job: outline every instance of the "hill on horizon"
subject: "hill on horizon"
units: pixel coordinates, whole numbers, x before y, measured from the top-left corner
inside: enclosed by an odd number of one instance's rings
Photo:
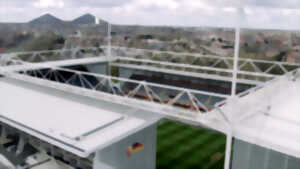
[[[31,24],[62,24],[66,21],[64,21],[50,14],[47,14],[43,15],[29,22]]]
[[[91,25],[95,24],[95,20],[96,20],[95,16],[94,16],[90,14],[86,14],[74,19],[75,20],[70,21],[66,21],[54,16],[54,15],[48,13],[48,14],[43,15],[29,22],[31,24],[37,24],[44,25],[42,24],[53,25],[69,24],[82,25]],[[99,19],[99,23],[102,24],[106,25],[109,22]]]
[[[72,21],[73,24],[77,24],[81,25],[83,24],[87,25],[86,24],[90,25],[95,24],[96,17],[88,13],[88,14],[83,15],[77,18]],[[107,24],[107,21],[106,21],[99,19],[99,23],[102,24],[104,23]]]

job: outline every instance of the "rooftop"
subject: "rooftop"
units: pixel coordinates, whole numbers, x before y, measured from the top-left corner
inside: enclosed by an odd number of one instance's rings
[[[18,81],[7,78],[0,78],[0,92],[7,97],[0,97],[1,107],[0,109],[1,113],[0,118],[2,122],[43,140],[82,157],[86,157],[95,151],[103,148],[145,127],[153,124],[159,120],[161,116],[157,114],[120,105],[84,97],[85,96],[76,95],[51,88],[44,87]]]
[[[287,75],[272,81],[260,87],[253,89],[241,95],[242,97],[230,100],[223,106],[219,109],[229,118],[233,132],[233,136],[239,139],[286,154],[300,158],[300,112],[299,114],[300,106],[299,102],[300,94],[300,84],[299,73],[296,71]],[[247,94],[246,97],[242,95]]]

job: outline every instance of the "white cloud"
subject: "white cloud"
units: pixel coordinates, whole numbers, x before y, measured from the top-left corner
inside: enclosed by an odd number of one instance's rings
[[[137,7],[142,7],[146,8],[151,7],[156,7],[160,8],[171,9],[173,10],[178,8],[179,6],[179,4],[174,0],[160,0],[156,1],[150,0],[138,0],[135,2],[137,5]]]
[[[119,24],[161,25],[192,26],[233,26],[236,21],[236,12],[234,5],[235,0],[21,0],[0,0],[0,21],[19,22],[25,22],[37,17],[45,13],[51,13],[63,19],[70,20],[86,13],[92,13],[103,19]],[[300,16],[300,0],[245,0],[246,8],[243,26],[253,28],[257,27],[262,28],[271,28],[300,29],[298,19]],[[294,9],[289,8],[294,7]]]
[[[64,3],[62,0],[37,0],[37,1],[33,3],[33,6],[37,8],[63,8],[65,4]]]
[[[213,10],[214,8],[213,6],[204,1],[203,1],[188,0],[184,1],[181,1],[181,6],[184,6],[187,10],[191,10],[193,11],[198,10],[200,9],[210,11],[208,10]]]
[[[237,11],[237,9],[232,7],[226,7],[222,9],[224,12],[229,12],[233,13]]]
[[[169,10],[175,10],[179,7],[179,3],[174,0],[152,0],[134,0],[128,3],[114,8],[114,12],[121,13],[125,12],[130,13],[139,11],[152,10],[160,9]]]

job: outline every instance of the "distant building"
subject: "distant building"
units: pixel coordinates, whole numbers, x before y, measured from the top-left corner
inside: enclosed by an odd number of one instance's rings
[[[279,52],[277,50],[273,49],[272,50],[266,51],[265,56],[268,57],[272,57],[276,56]]]
[[[287,62],[292,63],[300,63],[300,51],[297,49],[293,49],[293,50],[289,52],[287,58]]]
[[[82,36],[82,35],[81,31],[76,31],[71,35],[68,37],[73,38],[81,38]]]

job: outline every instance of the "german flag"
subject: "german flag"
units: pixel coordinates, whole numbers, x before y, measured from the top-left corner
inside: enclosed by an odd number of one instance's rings
[[[128,157],[129,155],[129,157],[133,154],[134,154],[139,151],[143,149],[144,147],[144,145],[140,143],[134,143],[134,144],[126,149],[126,153]]]

